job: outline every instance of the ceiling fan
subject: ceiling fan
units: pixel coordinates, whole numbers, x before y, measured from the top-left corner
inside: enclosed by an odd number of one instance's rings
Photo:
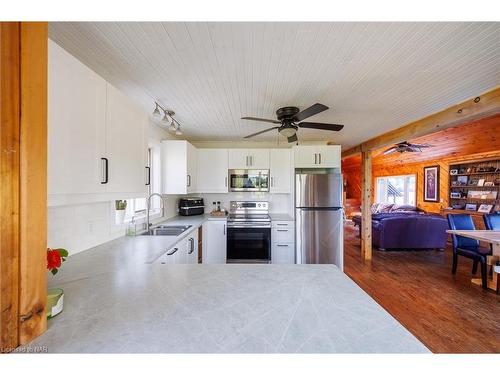
[[[396,144],[383,152],[383,155],[387,155],[391,154],[395,152],[403,153],[408,152],[422,152],[422,148],[426,148],[433,147],[435,146],[428,144],[415,144],[405,141]]]
[[[249,138],[277,129],[280,134],[287,138],[289,143],[295,142],[298,140],[296,132],[300,128],[319,129],[321,130],[340,131],[345,125],[310,122],[302,122],[303,120],[330,108],[320,103],[317,103],[313,105],[301,111],[300,111],[298,107],[291,106],[279,108],[276,112],[277,120],[259,118],[255,117],[242,117],[242,119],[255,121],[266,122],[280,125],[246,136],[243,138]]]

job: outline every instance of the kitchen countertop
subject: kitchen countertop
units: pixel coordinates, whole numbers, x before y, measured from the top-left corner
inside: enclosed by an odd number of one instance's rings
[[[290,215],[286,213],[271,213],[269,214],[270,216],[272,221],[294,221],[294,218]]]
[[[159,247],[169,245],[163,236],[123,237],[69,257],[56,277],[49,276],[49,286],[64,288],[65,307],[63,313],[48,321],[48,331],[33,341],[29,346],[46,347],[48,352],[170,352],[224,353],[243,352],[369,353],[373,352],[426,353],[428,349],[334,265],[171,265],[158,262],[148,263]],[[205,216],[175,217],[167,222],[171,224],[189,224],[196,228],[209,218]]]

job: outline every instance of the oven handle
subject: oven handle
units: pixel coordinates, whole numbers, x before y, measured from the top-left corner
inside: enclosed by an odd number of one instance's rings
[[[228,224],[228,229],[231,228],[269,228],[270,230],[271,226],[272,225],[236,225]]]

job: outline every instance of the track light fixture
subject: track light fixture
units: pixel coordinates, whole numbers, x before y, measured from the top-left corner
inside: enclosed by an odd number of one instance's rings
[[[180,128],[180,124],[172,117],[176,114],[174,111],[168,110],[163,107],[157,102],[155,102],[155,108],[153,112],[153,117],[158,120],[161,119],[161,123],[167,126],[169,131],[173,132],[177,135],[182,135],[182,132]],[[163,117],[161,116],[161,112],[163,112]]]

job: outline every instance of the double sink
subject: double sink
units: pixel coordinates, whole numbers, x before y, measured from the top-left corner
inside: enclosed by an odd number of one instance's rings
[[[147,231],[141,234],[142,235],[157,236],[178,236],[193,226],[191,225],[158,225],[151,228]]]

